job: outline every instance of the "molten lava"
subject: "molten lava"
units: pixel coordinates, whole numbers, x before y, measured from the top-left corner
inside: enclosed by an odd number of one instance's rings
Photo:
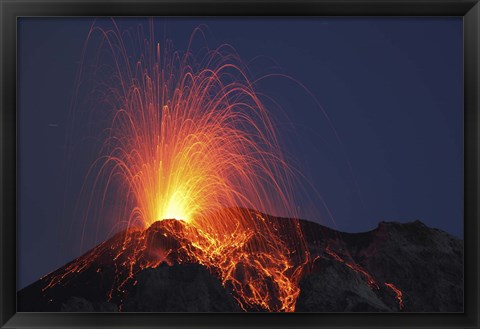
[[[402,310],[404,306],[403,301],[403,294],[394,284],[385,282],[385,286],[392,290],[395,294],[398,301],[399,309]]]
[[[112,269],[112,286],[108,293],[108,300],[121,305],[130,287],[135,284],[135,275],[145,268],[154,268],[163,263],[169,264],[196,263],[206,266],[215,275],[219,277],[223,285],[231,291],[241,307],[246,311],[294,311],[295,303],[299,293],[298,285],[308,254],[301,254],[301,247],[298,243],[301,234],[299,221],[274,218],[247,209],[229,208],[221,211],[218,215],[224,217],[222,234],[215,228],[205,228],[180,220],[163,220],[155,223],[146,230],[126,230],[121,237],[101,244],[88,253],[69,264],[61,271],[47,276],[47,284],[44,291],[59,284],[64,284],[78,273],[85,271],[94,271],[101,278],[104,274],[100,268],[91,268],[97,264],[102,264],[104,268]]]

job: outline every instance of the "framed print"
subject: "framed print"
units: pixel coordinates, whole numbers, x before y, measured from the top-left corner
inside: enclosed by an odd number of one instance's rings
[[[1,102],[2,159],[1,182],[1,328],[68,327],[400,327],[478,328],[478,116],[479,6],[477,1],[429,1],[404,2],[322,1],[299,2],[159,1],[131,2],[84,2],[2,1]]]

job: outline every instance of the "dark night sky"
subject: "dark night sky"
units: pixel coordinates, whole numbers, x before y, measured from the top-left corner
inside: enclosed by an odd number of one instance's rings
[[[278,119],[288,153],[320,192],[333,216],[333,221],[318,210],[321,218],[309,218],[311,208],[322,208],[299,199],[298,205],[302,214],[309,219],[350,232],[371,230],[381,221],[409,221],[420,219],[429,226],[442,229],[459,237],[463,237],[463,127],[462,18],[332,18],[284,19],[262,18],[194,19],[178,18],[155,20],[156,39],[162,43],[165,37],[172,39],[177,49],[184,50],[193,28],[203,23],[208,26],[207,38],[210,48],[225,42],[232,45],[246,62],[260,55],[269,59],[256,62],[279,66],[276,70],[296,79],[309,89],[326,112],[339,138],[334,133],[321,110],[305,90],[287,78],[269,78],[259,84],[257,88],[277,101],[296,129],[283,131],[283,117]],[[84,41],[93,19],[70,19],[20,18],[19,22],[18,57],[19,143],[19,289],[79,255],[79,250],[72,246],[79,238],[79,232],[66,214],[71,213],[72,201],[65,201],[65,177],[60,174],[65,163],[64,149],[69,109],[75,85],[74,81]],[[117,21],[122,29],[148,24],[148,20],[125,19]],[[253,74],[257,76],[273,71],[256,64]],[[110,232],[100,232],[99,243]],[[107,21],[98,21],[99,26],[108,25]]]

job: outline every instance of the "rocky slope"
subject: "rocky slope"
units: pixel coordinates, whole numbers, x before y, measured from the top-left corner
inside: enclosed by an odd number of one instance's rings
[[[353,234],[339,232],[312,222],[300,221],[299,225],[310,255],[308,263],[304,265],[298,285],[300,289],[296,302],[295,312],[461,312],[463,308],[463,241],[437,229],[429,228],[419,221],[409,223],[381,222],[376,229],[369,232]],[[132,231],[118,234],[70,263],[18,292],[18,311],[55,311],[112,312],[116,311],[173,312],[233,312],[242,311],[236,296],[228,284],[222,283],[221,278],[215,270],[196,263],[185,252],[185,245],[192,242],[182,240],[180,234],[185,227],[180,221],[168,220],[155,223],[145,232]],[[262,215],[262,220],[266,220],[277,226],[288,219]],[[285,230],[278,236],[287,240],[289,234]],[[168,249],[168,257],[158,254]]]
[[[355,263],[372,276],[379,288],[371,288],[365,282],[365,276],[341,263],[333,261],[325,253],[325,243],[309,244],[313,254],[323,255],[314,273],[306,276],[300,283],[301,293],[297,301],[296,311],[316,311],[320,309],[326,311],[348,310],[353,311],[395,311],[399,310],[407,312],[463,312],[463,241],[456,238],[443,231],[425,226],[421,221],[409,223],[381,222],[375,230],[369,232],[354,234],[330,232],[332,237],[330,249],[334,249],[345,255],[345,259]],[[402,304],[401,310],[397,300],[390,298],[394,296],[399,297],[394,290],[385,284],[391,284],[400,291]]]

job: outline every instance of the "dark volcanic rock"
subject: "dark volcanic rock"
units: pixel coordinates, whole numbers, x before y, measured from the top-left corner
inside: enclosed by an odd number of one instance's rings
[[[60,311],[65,312],[118,312],[118,306],[112,303],[106,302],[102,302],[94,303],[89,301],[84,298],[78,297],[71,297],[65,302],[67,303],[62,304]]]
[[[404,297],[405,311],[426,312],[463,312],[463,241],[458,239],[447,233],[437,229],[429,228],[419,221],[404,224],[392,222],[388,223],[382,222],[375,231],[368,245],[356,253],[356,257],[368,271],[375,274],[378,279],[387,282],[392,282],[403,291]]]
[[[137,277],[138,282],[126,299],[124,305],[124,311],[139,312],[236,312],[241,310],[233,296],[224,289],[220,281],[210,274],[210,272],[203,266],[195,264],[189,264],[169,266],[161,264],[158,268],[143,270]]]
[[[408,223],[382,222],[373,231],[355,234],[339,232],[315,223],[301,220],[296,227],[292,219],[261,215],[288,249],[293,251],[296,241],[292,230],[300,229],[312,260],[303,268],[296,308],[298,312],[417,312],[461,312],[463,308],[463,241],[437,229],[429,228],[419,221]],[[145,231],[126,231],[116,235],[75,260],[18,292],[17,299],[18,311],[25,312],[59,311],[72,312],[104,312],[127,311],[156,312],[227,312],[241,311],[239,304],[231,293],[232,285],[228,282],[223,286],[219,280],[219,274],[197,264],[185,251],[196,247],[180,233],[187,228],[184,222],[173,220],[164,220],[154,224]],[[232,274],[241,282],[246,278],[257,278],[244,263],[238,262]],[[258,277],[268,290],[274,304],[276,298],[273,280]],[[301,253],[292,253],[290,260],[297,265],[303,259]],[[248,243],[255,243],[255,234]],[[168,266],[164,262],[175,265]]]
[[[146,269],[137,275],[137,283],[128,295],[122,307],[122,311],[133,312],[237,312],[241,310],[234,298],[224,289],[219,280],[212,276],[206,268],[197,264],[188,264],[169,266],[162,264],[158,268]],[[70,297],[59,309],[63,312],[118,312],[118,306],[108,302],[93,302],[81,297]]]
[[[296,311],[396,311],[400,309],[395,293],[387,287],[386,283],[392,284],[402,292],[403,312],[463,312],[463,241],[443,231],[425,226],[421,221],[409,223],[381,222],[377,228],[369,232],[353,234],[331,231],[305,222],[304,227],[312,257],[320,256],[321,261],[316,265],[313,273],[304,277],[300,283],[301,292],[297,302]],[[334,246],[340,256],[352,264],[357,264],[374,278],[379,288],[371,288],[355,271],[341,263],[325,261],[326,256],[324,251],[327,246]]]
[[[329,260],[322,263],[323,265],[323,270],[307,276],[300,281],[300,295],[297,300],[296,309],[297,312],[337,312],[340,310],[346,312],[368,312],[393,311],[384,304],[372,289],[368,286],[360,275],[341,263]]]

